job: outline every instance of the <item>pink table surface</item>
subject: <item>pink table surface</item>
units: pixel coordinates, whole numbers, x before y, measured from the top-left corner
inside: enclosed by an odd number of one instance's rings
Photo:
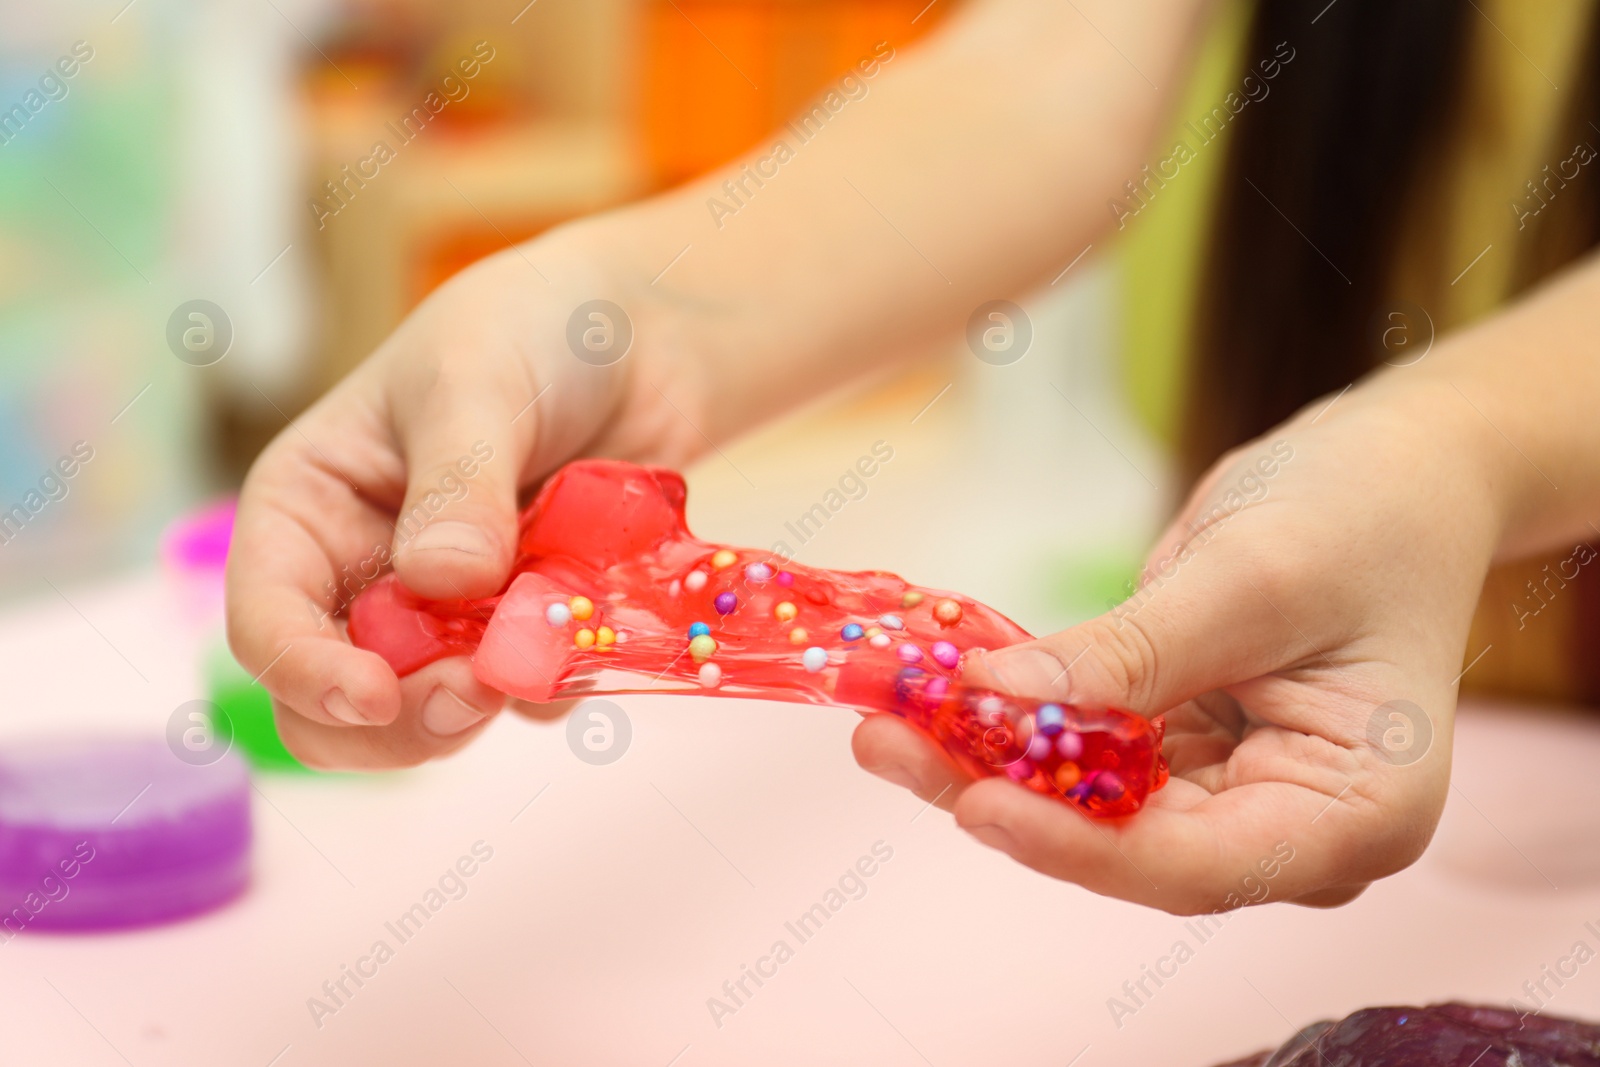
[[[1452,795],[1439,836],[1423,862],[1331,913],[1275,906],[1240,913],[1202,945],[1181,919],[1102,898],[1031,873],[968,839],[944,814],[857,770],[848,755],[852,713],[738,701],[644,698],[621,700],[634,725],[633,746],[619,762],[595,768],[574,758],[561,727],[504,718],[464,754],[435,766],[382,777],[269,777],[258,780],[255,885],[237,904],[183,925],[109,936],[25,936],[0,945],[0,1063],[100,1065],[523,1064],[713,1065],[850,1063],[959,1065],[1007,1062],[1206,1065],[1278,1041],[1301,1023],[1376,1003],[1462,998],[1504,1003],[1582,942],[1599,947],[1600,833],[1600,721],[1483,705],[1463,710]],[[150,575],[12,606],[0,619],[0,738],[53,729],[162,729],[173,708],[202,694],[194,662],[199,639]],[[880,840],[894,851],[866,886],[803,945],[784,930]],[[387,928],[479,841],[493,856],[403,945]],[[783,937],[796,951],[735,1014],[714,1022],[706,1001]],[[1114,1021],[1107,1001],[1182,938],[1195,952],[1134,1015]],[[307,1002],[383,938],[394,952],[336,1013],[315,1020]],[[1551,1010],[1600,1017],[1600,967],[1583,967],[1556,992]]]

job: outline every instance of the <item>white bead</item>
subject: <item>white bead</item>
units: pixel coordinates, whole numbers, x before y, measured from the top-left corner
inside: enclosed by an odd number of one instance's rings
[[[903,622],[900,617],[890,614],[885,614],[878,619],[878,624],[886,629],[895,630],[903,629]]]
[[[670,596],[675,598],[681,594],[682,584],[679,580],[675,579],[669,585],[668,591]]]
[[[571,621],[572,615],[570,607],[565,603],[556,602],[546,607],[545,617],[548,624],[553,627],[564,626]]]
[[[819,672],[828,664],[828,652],[823,648],[816,645],[805,650],[802,657],[802,663],[806,671],[813,673]]]
[[[891,643],[891,639],[887,634],[879,633],[869,639],[869,643],[873,648],[882,649],[889,647]]]
[[[685,578],[683,582],[684,588],[690,592],[697,592],[705,587],[707,580],[707,575],[702,571],[696,570],[689,573]]]
[[[977,705],[978,718],[980,722],[991,725],[998,725],[1001,720],[1005,706],[1004,701],[1000,698],[992,695],[982,698]]]
[[[714,689],[719,687],[722,677],[722,670],[716,663],[706,662],[700,668],[698,674],[699,683],[703,688]]]

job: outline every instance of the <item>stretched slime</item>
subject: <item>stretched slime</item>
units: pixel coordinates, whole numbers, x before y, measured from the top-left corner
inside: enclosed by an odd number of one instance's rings
[[[1168,777],[1160,752],[1163,725],[1120,710],[1094,710],[1009,696],[960,684],[967,655],[1031,639],[1016,623],[971,598],[915,586],[885,572],[840,572],[802,566],[760,551],[701,542],[686,529],[684,482],[676,472],[603,459],[570,463],[550,478],[522,516],[513,578],[499,595],[478,600],[424,601],[389,574],[360,593],[349,609],[349,636],[357,646],[377,652],[402,676],[447,656],[471,656],[477,678],[501,692],[535,702],[580,695],[679,692],[837,705],[892,712],[927,734],[973,777],[1004,775],[1043,795],[1064,800],[1095,816],[1131,815]]]

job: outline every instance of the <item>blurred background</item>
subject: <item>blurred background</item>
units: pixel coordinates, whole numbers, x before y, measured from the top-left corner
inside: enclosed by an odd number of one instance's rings
[[[916,5],[889,0],[820,3],[636,0],[530,3],[520,12],[486,0],[210,3],[138,0],[125,6],[81,2],[0,5],[0,100],[25,108],[5,126],[0,171],[0,499],[17,502],[76,440],[87,440],[96,457],[70,486],[71,504],[51,503],[6,550],[1,571],[12,590],[30,563],[72,569],[148,557],[162,523],[181,505],[234,486],[259,448],[303,406],[353,366],[435,285],[468,262],[562,222],[682,180],[737,155],[893,28],[899,41]],[[233,324],[227,356],[200,370],[174,359],[165,338],[168,316],[190,299],[212,300]],[[411,144],[390,132],[451,74],[464,89]],[[345,175],[379,138],[395,145],[397,158],[359,188]],[[25,99],[75,46],[87,59],[32,113]],[[695,26],[710,32],[763,87],[748,85]],[[472,60],[476,77],[461,78],[460,60]],[[318,200],[338,213],[318,217]]]

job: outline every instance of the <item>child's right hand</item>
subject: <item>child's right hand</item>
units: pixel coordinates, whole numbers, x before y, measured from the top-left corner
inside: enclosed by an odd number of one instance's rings
[[[350,646],[336,615],[392,549],[399,579],[425,597],[480,596],[496,591],[510,567],[519,492],[580,452],[679,466],[716,441],[961,330],[980,304],[1057,275],[1110,227],[1104,197],[1147,160],[1209,6],[1208,0],[974,0],[925,43],[899,52],[884,41],[829,92],[849,94],[849,108],[826,107],[827,135],[802,138],[785,126],[781,181],[771,177],[773,141],[705,178],[609,214],[590,218],[473,266],[432,294],[368,360],[276,438],[246,478],[228,570],[229,636],[236,655],[277,701],[280,733],[291,751],[318,767],[412,765],[460,746],[502,700],[475,682],[466,659],[443,660],[401,681],[377,656]],[[576,356],[567,334],[578,307],[599,298],[625,307],[637,338],[624,359],[603,368]],[[396,536],[395,521],[431,499],[441,505],[415,537]],[[493,455],[466,480],[476,445]],[[736,224],[713,209],[733,198]]]
[[[569,230],[481,261],[437,290],[357,369],[281,432],[256,462],[244,484],[227,572],[228,635],[237,660],[271,692],[283,743],[303,762],[323,769],[410,766],[461,747],[502,705],[504,697],[477,682],[465,657],[439,661],[401,680],[379,656],[351,646],[338,613],[389,561],[409,589],[432,598],[492,596],[503,584],[513,561],[519,493],[579,452],[680,466],[704,446],[697,430],[702,394],[687,362],[673,359],[659,339],[644,288],[619,271],[601,270],[579,231]],[[581,303],[603,298],[627,308],[636,337],[623,357],[607,365],[605,322],[580,316],[594,346],[581,360],[568,343],[569,320]]]

